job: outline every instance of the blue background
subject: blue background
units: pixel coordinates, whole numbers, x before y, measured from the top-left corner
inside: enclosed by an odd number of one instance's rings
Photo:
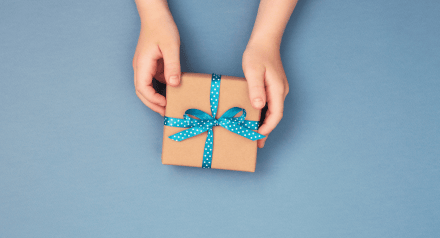
[[[285,103],[285,117],[269,138],[264,149],[259,150],[256,172],[250,173],[169,166],[161,165],[162,118],[144,106],[134,93],[132,60],[140,27],[135,2],[124,0],[30,1],[2,0],[0,4],[0,237],[412,237],[440,237],[440,1],[378,0],[363,1],[341,0],[300,0],[287,27],[281,48],[282,58],[291,89]],[[258,1],[233,0],[199,1],[171,0],[170,6],[181,35],[182,71],[242,76],[241,59],[257,13]]]

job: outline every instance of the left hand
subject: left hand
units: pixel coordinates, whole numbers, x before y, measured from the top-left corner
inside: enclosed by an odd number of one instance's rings
[[[265,120],[260,128],[259,127],[258,133],[265,135],[266,137],[257,141],[258,148],[263,148],[268,135],[279,123],[283,116],[284,101],[289,91],[289,87],[280,56],[279,45],[262,42],[249,42],[243,55],[242,64],[244,74],[248,83],[250,100],[253,107],[257,109],[262,109],[267,101],[268,107]]]

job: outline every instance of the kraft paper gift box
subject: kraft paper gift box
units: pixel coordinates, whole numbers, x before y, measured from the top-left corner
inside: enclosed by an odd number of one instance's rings
[[[260,118],[260,110],[254,109],[249,100],[247,81],[243,78],[227,76],[221,76],[213,74],[182,73],[180,86],[175,87],[167,86],[166,91],[167,102],[165,115],[162,154],[162,164],[242,171],[255,172],[257,149],[257,140],[265,137],[256,132]],[[193,122],[202,127],[209,123],[214,124],[210,135],[209,130],[202,133],[198,129],[177,127],[186,124],[184,120]],[[229,114],[229,120],[233,121],[244,114],[240,109],[245,109],[245,121],[240,124],[249,127],[245,128],[236,125],[231,128],[230,121],[221,120],[222,116]],[[202,112],[208,114],[204,119],[210,118],[214,112],[217,121],[200,119],[196,122],[197,116],[193,109],[198,109],[198,117],[203,117]],[[184,116],[188,109],[192,114]],[[235,117],[231,118],[237,111],[241,111]],[[228,130],[218,124],[225,125]],[[194,137],[192,133],[200,133]],[[185,135],[185,139],[179,140]]]

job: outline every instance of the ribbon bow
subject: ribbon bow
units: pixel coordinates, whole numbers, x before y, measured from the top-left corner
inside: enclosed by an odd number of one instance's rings
[[[258,130],[260,122],[256,121],[245,120],[246,114],[246,110],[242,108],[236,107],[231,108],[227,111],[218,119],[215,118],[217,111],[221,76],[214,74],[212,76],[210,97],[211,101],[211,108],[212,116],[198,109],[190,109],[186,110],[182,120],[181,118],[164,117],[164,125],[173,127],[190,128],[169,136],[169,138],[177,141],[181,141],[198,135],[207,131],[208,131],[208,135],[205,144],[202,168],[211,168],[213,141],[213,132],[212,128],[215,126],[220,126],[230,131],[253,141],[266,137],[265,136],[251,130]],[[238,117],[234,117],[241,112],[243,114]],[[193,118],[189,116],[197,117]]]

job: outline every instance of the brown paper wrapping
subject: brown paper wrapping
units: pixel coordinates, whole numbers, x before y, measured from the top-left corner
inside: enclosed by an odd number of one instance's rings
[[[213,128],[213,151],[211,168],[216,169],[234,170],[255,172],[257,149],[257,142],[248,139],[227,130],[218,125]],[[186,110],[193,108],[201,110],[211,115],[210,102],[211,74],[182,73],[181,84],[177,87],[173,87],[167,86],[166,92],[167,102],[165,116],[169,117],[182,118]],[[162,151],[162,164],[198,167],[202,167],[203,158],[203,154],[207,132],[179,142],[169,139],[168,137],[187,128],[180,128],[164,126],[163,144]],[[220,118],[227,110],[233,107],[240,107],[246,110],[246,120],[251,120],[258,121],[260,118],[260,110],[254,109],[251,105],[248,94],[248,88],[246,80],[242,78],[227,76],[222,76],[221,79],[218,109],[216,119]]]

